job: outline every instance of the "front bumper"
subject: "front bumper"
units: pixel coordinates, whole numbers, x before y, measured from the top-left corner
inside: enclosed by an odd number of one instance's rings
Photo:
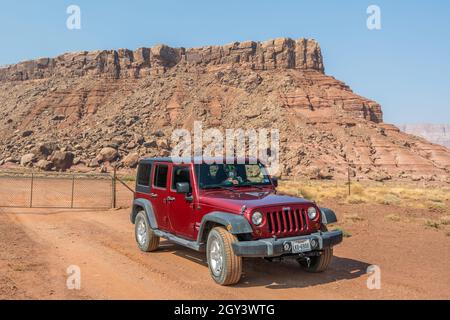
[[[343,234],[341,230],[335,230],[336,231],[319,232],[307,235],[287,238],[270,238],[251,241],[241,241],[233,243],[232,245],[234,252],[237,256],[248,257],[275,257],[292,254],[290,250],[286,251],[284,248],[284,243],[299,240],[311,240],[315,239],[317,244],[311,251],[323,250],[325,248],[334,246],[342,242]]]

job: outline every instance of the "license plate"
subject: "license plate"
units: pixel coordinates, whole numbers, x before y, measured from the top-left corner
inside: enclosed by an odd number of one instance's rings
[[[292,241],[291,243],[292,249],[292,253],[299,253],[304,252],[311,251],[311,247],[309,239],[305,239],[307,240],[300,240]]]

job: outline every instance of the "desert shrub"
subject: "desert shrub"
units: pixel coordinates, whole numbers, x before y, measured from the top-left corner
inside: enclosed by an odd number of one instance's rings
[[[389,214],[391,215],[387,215],[386,218],[387,219],[395,222],[399,222],[401,220],[400,217],[394,214]]]
[[[427,209],[427,207],[423,202],[407,201],[406,202],[406,206],[410,208],[419,209]]]
[[[317,191],[316,191],[311,188],[306,187],[302,187],[301,189],[300,187],[299,193],[303,198],[311,200],[316,198],[317,194]]]
[[[385,186],[381,186],[379,187],[372,187],[368,193],[371,194],[376,194],[382,196],[386,195],[387,194],[392,190]]]
[[[280,184],[279,188],[277,189],[281,192],[292,195],[298,195],[299,193],[298,187],[294,186],[290,184]]]
[[[440,223],[436,221],[432,220],[428,220],[425,222],[425,226],[429,228],[439,229],[440,227]]]
[[[389,205],[398,205],[401,203],[401,199],[397,196],[393,194],[385,194],[384,196],[378,199],[378,201],[380,204]]]
[[[363,186],[362,186],[359,184],[354,184],[352,185],[351,186],[351,194],[356,195],[360,195],[360,196],[364,195],[364,190]]]
[[[440,224],[443,225],[450,225],[450,216],[444,216],[440,218]]]
[[[333,231],[337,230],[342,231],[343,235],[343,237],[346,237],[347,238],[352,236],[351,233],[350,233],[341,227],[340,226],[336,226],[332,228]]]
[[[135,182],[135,178],[137,178],[133,175],[120,175],[118,176],[122,181],[127,182]]]
[[[344,216],[344,220],[349,220],[353,222],[362,221],[365,219],[361,217],[356,213],[352,213],[350,214],[345,214]]]
[[[425,191],[425,198],[430,201],[435,202],[441,202],[447,200],[447,195],[446,197],[444,192],[443,194],[440,190],[428,190],[428,192],[425,188],[424,193]]]
[[[349,204],[359,204],[366,203],[366,199],[358,195],[351,195],[346,198],[346,202]]]
[[[447,211],[447,207],[445,203],[434,201],[428,201],[426,204],[429,210],[432,211],[439,212],[443,212]]]

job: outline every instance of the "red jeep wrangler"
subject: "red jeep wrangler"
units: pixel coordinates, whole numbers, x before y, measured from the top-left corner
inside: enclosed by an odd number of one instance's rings
[[[135,197],[132,208],[131,220],[135,225],[135,238],[141,251],[154,251],[158,248],[161,237],[183,246],[206,253],[211,276],[218,284],[225,285],[235,284],[240,280],[242,271],[242,257],[259,257],[270,259],[277,257],[292,257],[298,260],[301,267],[310,272],[320,272],[325,270],[330,263],[333,253],[332,247],[342,241],[342,231],[327,231],[326,225],[337,221],[334,212],[325,208],[320,208],[313,202],[304,199],[276,194],[277,180],[268,176],[265,166],[258,161],[232,159],[231,165],[229,159],[213,159],[200,161],[194,158],[190,164],[174,164],[170,158],[151,158],[141,160],[138,168]]]

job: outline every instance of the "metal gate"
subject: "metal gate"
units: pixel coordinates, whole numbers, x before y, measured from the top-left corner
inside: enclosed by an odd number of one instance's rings
[[[57,208],[90,209],[105,209],[116,207],[117,203],[117,188],[115,175],[103,174],[89,174],[75,173],[71,174],[61,173],[33,172],[24,173],[0,171],[0,207]]]

